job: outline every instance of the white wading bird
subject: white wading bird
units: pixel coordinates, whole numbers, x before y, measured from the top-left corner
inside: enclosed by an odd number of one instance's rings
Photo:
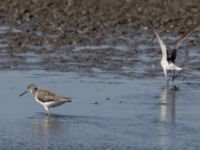
[[[168,85],[168,71],[173,71],[172,81],[174,81],[175,77],[175,71],[181,71],[182,69],[182,68],[176,65],[175,66],[176,54],[178,49],[183,41],[197,29],[198,26],[199,28],[199,24],[198,24],[194,26],[190,29],[190,30],[181,36],[175,43],[175,47],[171,52],[170,54],[169,51],[167,49],[165,44],[162,40],[157,32],[154,28],[152,28],[157,38],[161,48],[162,53],[162,57],[161,62],[160,62],[163,69],[163,71]]]

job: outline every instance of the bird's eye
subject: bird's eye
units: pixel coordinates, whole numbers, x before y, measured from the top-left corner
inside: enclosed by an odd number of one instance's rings
[[[36,86],[34,89],[35,90],[37,90]]]

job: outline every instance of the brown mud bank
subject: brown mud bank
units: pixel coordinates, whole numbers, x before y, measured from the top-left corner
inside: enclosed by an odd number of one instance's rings
[[[26,31],[35,33],[37,31],[54,34],[58,34],[59,37],[65,37],[70,34],[91,35],[98,33],[104,34],[108,34],[108,30],[111,33],[124,32],[119,29],[120,27],[141,29],[145,28],[147,25],[147,20],[151,20],[155,25],[168,31],[171,30],[176,32],[182,32],[189,26],[199,21],[198,15],[200,11],[200,2],[196,0],[187,1],[171,0],[164,1],[158,0],[148,0],[150,1],[142,0],[109,0],[111,1],[103,0],[57,0],[59,1],[49,0],[44,1],[36,0],[18,0],[14,1],[10,0],[3,0],[0,7],[1,13],[1,22],[3,23],[10,22],[20,26]]]
[[[1,1],[0,12],[0,57],[1,59],[0,68],[5,69],[38,69],[66,71],[109,71],[117,71],[123,74],[137,74],[151,75],[155,65],[159,64],[160,53],[159,46],[156,41],[152,41],[152,33],[148,26],[148,20],[151,20],[154,26],[158,29],[162,36],[165,35],[165,40],[170,43],[179,35],[187,30],[191,26],[199,22],[200,2],[196,0],[186,1],[175,0],[171,1],[151,0],[147,1],[143,0],[99,0],[60,0],[56,1],[52,0],[41,1],[37,0],[18,0],[14,1],[8,0]],[[199,41],[195,37],[190,39],[190,43],[185,44],[185,48],[191,48],[195,49]],[[195,57],[192,62],[197,70],[200,68],[197,62],[199,54],[199,52],[195,50]]]

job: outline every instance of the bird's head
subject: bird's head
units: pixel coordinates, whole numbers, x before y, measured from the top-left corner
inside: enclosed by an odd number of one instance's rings
[[[27,90],[20,94],[19,96],[22,96],[29,92],[32,94],[39,89],[33,84],[29,84],[27,87]]]

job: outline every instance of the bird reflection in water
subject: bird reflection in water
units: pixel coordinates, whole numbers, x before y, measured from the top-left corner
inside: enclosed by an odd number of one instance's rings
[[[160,114],[159,121],[160,119],[159,128],[159,139],[161,147],[165,150],[169,150],[176,149],[176,129],[175,123],[176,111],[176,96],[177,88],[170,88],[169,86],[165,86],[162,92],[160,99]]]
[[[59,115],[54,115],[50,117],[46,115],[42,115],[37,119],[35,119],[34,124],[34,130],[39,133],[42,134],[49,135],[51,134],[56,135],[64,132],[69,131],[70,126],[68,121],[67,120],[67,116]]]
[[[175,101],[176,97],[176,93],[177,89],[173,88],[169,88],[168,86],[165,86],[163,91],[162,92],[160,99],[160,121],[164,121],[173,123],[175,120],[175,111],[176,103]]]
[[[31,132],[33,141],[34,140],[41,139],[42,144],[40,145],[44,146],[41,148],[47,149],[51,143],[57,139],[64,138],[70,136],[69,131],[70,131],[70,127],[69,116],[61,115],[53,115],[50,117],[46,115],[43,113],[39,114],[35,117],[31,119],[33,119],[32,126],[32,132]]]

